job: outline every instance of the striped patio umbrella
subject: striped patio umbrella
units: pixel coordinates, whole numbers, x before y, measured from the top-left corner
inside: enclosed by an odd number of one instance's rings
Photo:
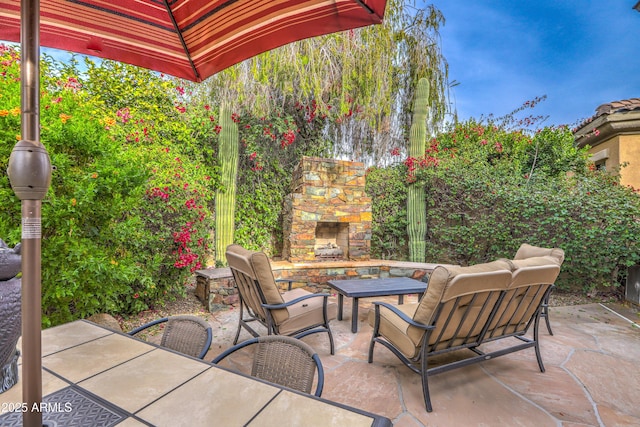
[[[380,23],[383,17],[386,0],[173,0],[40,0],[40,45],[125,62],[194,81],[200,81],[238,62],[287,43],[319,35]],[[0,40],[20,42],[20,0],[0,0]]]
[[[194,81],[201,81],[221,70],[260,53],[291,42],[324,34],[381,23],[387,0],[61,0],[0,0],[0,40],[21,42],[21,138],[12,151],[7,171],[12,187],[22,204],[22,368],[23,402],[30,410],[23,413],[23,426],[42,426],[42,413],[36,410],[42,400],[41,325],[41,204],[51,181],[51,165],[47,151],[40,141],[39,126],[39,61],[40,45],[128,63]]]

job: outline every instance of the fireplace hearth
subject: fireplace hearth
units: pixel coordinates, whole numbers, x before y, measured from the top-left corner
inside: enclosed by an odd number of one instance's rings
[[[290,194],[285,198],[283,230],[285,238],[283,250],[283,257],[291,262],[332,260],[354,260],[365,261],[370,259],[371,221],[371,199],[365,194],[365,171],[363,163],[310,157],[304,157],[294,172]]]

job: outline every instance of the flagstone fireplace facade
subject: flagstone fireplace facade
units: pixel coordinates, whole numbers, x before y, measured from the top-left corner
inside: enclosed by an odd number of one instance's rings
[[[284,234],[283,257],[291,262],[334,260],[348,260],[365,261],[370,259],[371,229],[371,199],[365,194],[365,170],[364,163],[311,157],[304,157],[294,172],[290,194],[285,198],[283,229]]]

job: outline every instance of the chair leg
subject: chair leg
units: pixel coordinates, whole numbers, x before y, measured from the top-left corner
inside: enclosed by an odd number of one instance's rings
[[[332,331],[327,327],[327,332],[329,337],[330,347],[330,354],[333,355],[335,354],[335,348],[333,336]]]
[[[237,344],[242,327],[243,317],[243,313],[244,311],[242,299],[240,299],[240,303],[239,318],[237,330],[233,343],[235,345]]]
[[[428,385],[428,366],[427,357],[423,355],[421,362],[421,372],[422,386],[425,405],[427,412],[432,412],[433,410],[430,398],[430,395]]]
[[[368,353],[368,363],[372,363],[373,361],[373,357],[375,341],[375,336],[372,336],[372,338],[370,342]]]
[[[545,319],[546,326],[549,334],[553,336],[553,332],[551,328],[548,310],[548,303],[545,303],[542,308],[542,314]]]
[[[540,315],[538,315],[535,319],[533,333],[535,344],[534,348],[538,364],[541,372],[545,372],[545,370],[542,359],[539,344],[539,329],[538,331],[539,325]]]
[[[375,307],[375,319],[368,353],[368,363],[372,363],[373,361],[374,346],[376,341],[376,339],[379,335],[380,315],[380,306],[376,304]]]

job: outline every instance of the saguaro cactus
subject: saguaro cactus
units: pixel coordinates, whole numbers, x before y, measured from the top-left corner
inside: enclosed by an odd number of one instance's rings
[[[420,183],[412,182],[408,186],[407,209],[408,230],[410,260],[414,262],[425,262],[426,252],[426,235],[427,231],[425,189]],[[429,81],[425,78],[421,78],[418,83],[415,95],[412,122],[410,130],[409,153],[410,157],[416,159],[424,157],[426,146],[426,121],[428,109],[429,87]]]
[[[238,134],[238,129],[237,125],[233,120],[229,111],[225,108],[221,108],[220,115],[220,123],[221,129],[219,141],[219,163],[221,167],[221,188],[216,192],[215,205],[215,255],[216,265],[223,265],[226,263],[225,256],[226,247],[233,242],[234,234],[235,201],[236,195],[236,181],[239,155]]]

